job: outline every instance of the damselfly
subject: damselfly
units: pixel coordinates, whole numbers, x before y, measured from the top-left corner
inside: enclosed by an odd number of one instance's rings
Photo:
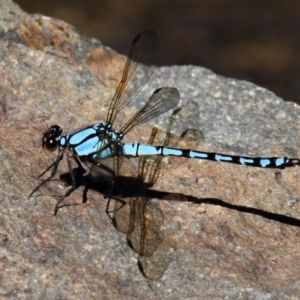
[[[99,159],[106,159],[112,157],[114,162],[110,169],[104,165],[103,172],[107,174],[112,178],[118,177],[119,161],[119,157],[124,156],[130,157],[147,156],[175,156],[210,160],[233,163],[252,166],[270,168],[283,168],[293,166],[299,164],[299,159],[290,159],[286,157],[269,157],[265,158],[257,157],[247,157],[235,156],[184,149],[179,149],[173,147],[134,143],[123,143],[122,139],[132,128],[148,121],[158,116],[172,108],[179,102],[180,95],[177,89],[166,87],[156,90],[141,110],[136,113],[120,130],[114,130],[113,125],[119,112],[132,101],[149,79],[153,72],[158,58],[159,44],[157,33],[154,31],[146,31],[137,35],[133,40],[125,66],[122,78],[112,99],[105,122],[92,125],[87,127],[72,134],[62,134],[62,130],[60,126],[56,125],[51,126],[48,131],[43,135],[43,147],[52,151],[59,149],[58,155],[56,161],[47,168],[40,176],[44,175],[48,171],[52,169],[50,176],[39,184],[32,192],[29,197],[31,197],[43,184],[51,179],[56,173],[59,163],[63,159],[66,149],[69,153],[66,157],[72,182],[72,186],[67,192],[57,203],[55,207],[55,215],[59,205],[63,200],[67,196],[76,188],[76,183],[70,158],[74,158],[78,165],[82,168],[82,162],[96,160],[99,165]]]

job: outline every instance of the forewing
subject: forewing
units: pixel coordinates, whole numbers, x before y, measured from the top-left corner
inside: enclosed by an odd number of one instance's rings
[[[130,49],[121,80],[118,86],[109,108],[107,119],[108,124],[113,124],[119,111],[131,102],[148,81],[152,74],[158,61],[159,51],[159,41],[157,33],[154,31],[144,31],[136,36],[133,41]]]

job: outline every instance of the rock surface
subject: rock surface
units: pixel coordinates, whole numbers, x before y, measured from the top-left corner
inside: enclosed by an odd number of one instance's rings
[[[41,136],[48,126],[59,123],[67,133],[105,119],[109,103],[122,73],[125,59],[98,41],[81,36],[73,27],[61,21],[38,15],[27,15],[10,0],[1,0],[0,25],[0,173],[1,202],[0,211],[0,256],[1,268],[0,295],[4,298],[33,299],[119,299],[121,294],[126,299],[140,298],[205,299],[298,299],[300,288],[299,196],[300,192],[298,181],[300,171],[298,167],[281,170],[262,169],[191,159],[161,177],[153,189],[170,193],[165,201],[153,200],[162,209],[177,237],[176,257],[159,281],[149,281],[142,276],[136,264],[137,255],[127,246],[125,236],[116,230],[105,213],[106,199],[96,191],[89,191],[87,203],[82,204],[82,187],[65,200],[70,205],[60,209],[57,217],[52,216],[56,199],[50,195],[65,191],[63,183],[55,180],[29,201],[27,196],[37,184],[36,176],[55,160],[56,154],[42,151]],[[249,83],[218,76],[208,70],[193,66],[159,67],[131,107],[120,112],[120,123],[126,121],[146,100],[155,89],[162,86],[173,86],[179,88],[181,95],[180,106],[191,107],[183,116],[187,128],[199,128],[207,141],[199,143],[200,150],[242,155],[299,157],[299,137],[300,107],[292,103],[285,102],[269,91]],[[147,142],[153,124],[165,128],[169,113],[128,133],[127,141]],[[61,164],[59,175],[67,170],[65,164]]]

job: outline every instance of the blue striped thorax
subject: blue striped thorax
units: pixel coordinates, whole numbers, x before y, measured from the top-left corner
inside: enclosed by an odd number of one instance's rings
[[[60,126],[56,125],[51,126],[48,132],[44,134],[43,141],[43,145],[47,150],[54,151],[58,147],[71,150],[76,155],[80,157],[82,156],[86,156],[94,158],[105,158],[110,157],[116,155],[117,150],[116,147],[118,147],[123,136],[120,132],[111,130],[111,125],[105,122],[101,123],[97,123],[80,130],[72,134],[68,134],[62,135],[62,130]]]

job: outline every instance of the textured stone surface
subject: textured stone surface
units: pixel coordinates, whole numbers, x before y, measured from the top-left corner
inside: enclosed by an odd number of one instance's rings
[[[105,213],[106,201],[97,191],[89,190],[87,203],[81,205],[83,188],[78,189],[65,202],[71,205],[60,209],[57,217],[52,216],[55,200],[51,195],[66,191],[62,182],[54,181],[42,190],[39,197],[26,199],[37,183],[36,176],[56,158],[55,154],[45,152],[41,147],[41,136],[48,126],[58,123],[68,132],[105,119],[108,106],[123,69],[125,59],[96,41],[80,36],[75,29],[64,22],[37,15],[29,16],[8,0],[1,0],[0,27],[0,178],[1,200],[0,211],[0,260],[1,266],[0,293],[3,298],[50,299],[117,299],[121,295],[125,298],[153,298],[192,299],[297,299],[300,292],[299,197],[300,193],[298,181],[300,171],[298,167],[281,170],[263,169],[196,160],[189,160],[160,178],[154,189],[170,193],[166,200],[152,200],[162,209],[178,239],[175,259],[159,281],[149,281],[142,276],[136,264],[137,255],[126,244],[125,236],[117,231]],[[181,92],[181,106],[187,104],[192,108],[185,113],[188,128],[197,126],[203,132],[206,142],[199,143],[199,149],[246,155],[298,156],[300,110],[297,105],[283,101],[270,92],[246,82],[220,77],[208,70],[192,66],[158,68],[131,108],[120,112],[120,124],[128,119],[146,100],[155,89],[162,86],[176,86]],[[170,114],[166,115],[129,133],[127,141],[147,141],[152,125],[165,126]],[[66,172],[66,164],[61,164],[59,174]],[[198,118],[189,122],[195,111]]]

